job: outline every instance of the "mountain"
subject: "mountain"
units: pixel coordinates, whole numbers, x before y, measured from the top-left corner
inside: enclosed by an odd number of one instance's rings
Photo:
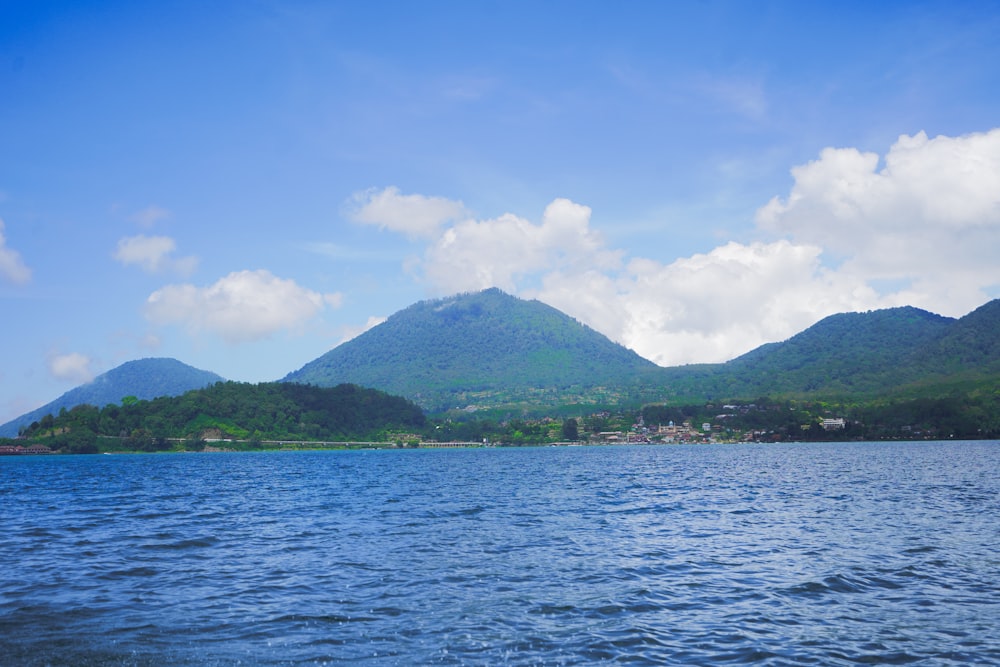
[[[728,362],[661,368],[543,303],[515,298],[495,289],[415,304],[362,335],[333,349],[283,380],[329,387],[346,381],[407,397],[432,413],[464,408],[544,409],[575,404],[608,406],[652,402],[677,404],[771,397],[831,399],[936,396],[978,390],[1000,379],[1000,300],[993,301],[957,320],[912,307],[832,315],[783,342],[766,344]]]
[[[1000,298],[956,320],[911,307],[832,315],[783,342],[767,344],[725,363],[661,368],[555,309],[536,301],[526,301],[492,289],[481,292],[416,303],[360,336],[337,347],[286,376],[283,381],[329,387],[349,383],[405,397],[433,414],[466,408],[556,414],[561,407],[583,405],[586,410],[646,403],[691,404],[732,400],[753,400],[759,397],[810,399],[867,400],[890,398],[993,395],[1000,381]],[[0,437],[16,436],[20,427],[83,403],[99,407],[119,403],[126,395],[148,400],[162,396],[174,396],[224,380],[172,359],[145,359],[129,362],[0,427]]]
[[[956,321],[947,330],[945,334],[914,356],[914,361],[929,368],[938,369],[946,373],[964,373],[995,374],[1000,373],[1000,299],[995,299]]]
[[[64,408],[68,410],[78,405],[85,404],[101,407],[111,403],[118,404],[124,397],[133,396],[144,401],[163,396],[176,396],[192,389],[198,389],[225,380],[220,375],[197,369],[170,358],[146,358],[125,363],[97,377],[90,382],[73,389],[51,402],[0,426],[0,437],[12,437],[17,435],[20,427],[27,426],[48,414],[56,415]]]
[[[893,395],[940,395],[997,378],[1000,373],[1000,300],[996,300],[957,320],[911,307],[832,315],[784,342],[767,344],[725,363],[665,369],[664,382],[670,397],[697,400],[770,396],[834,398],[854,397],[868,399]]]
[[[517,408],[560,405],[571,402],[617,403],[650,383],[660,367],[546,304],[515,298],[495,288],[438,300],[421,301],[395,314],[381,324],[330,351],[285,377],[283,381],[328,386],[348,382],[407,397],[433,413],[476,406]]]
[[[753,393],[749,387],[764,389],[770,394],[819,391],[826,393],[854,393],[883,389],[887,383],[896,385],[916,378],[927,370],[913,363],[914,354],[942,337],[955,320],[912,307],[902,307],[858,313],[846,313],[830,316],[783,343],[766,345],[727,363],[724,370],[746,388],[743,393]]]

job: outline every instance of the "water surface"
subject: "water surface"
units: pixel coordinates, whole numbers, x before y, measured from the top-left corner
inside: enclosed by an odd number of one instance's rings
[[[0,663],[14,665],[97,665],[540,664],[1000,664],[1000,442],[949,442],[560,448],[21,457],[0,458]]]

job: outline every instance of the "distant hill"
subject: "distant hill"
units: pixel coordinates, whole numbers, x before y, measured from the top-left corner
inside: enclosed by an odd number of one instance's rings
[[[277,382],[256,384],[221,382],[178,395],[98,407],[80,405],[54,418],[45,417],[26,431],[25,436],[31,441],[68,453],[94,453],[99,450],[123,451],[202,450],[206,441],[225,440],[240,441],[240,448],[259,448],[264,440],[306,440],[319,441],[384,440],[393,432],[411,433],[426,426],[426,417],[419,407],[405,399],[374,390],[346,384],[331,388],[324,388]]]
[[[832,315],[783,342],[767,344],[725,363],[662,368],[555,309],[537,301],[523,300],[494,289],[416,303],[360,336],[333,349],[285,377],[282,381],[330,387],[348,383],[404,397],[433,414],[459,410],[476,410],[557,415],[560,411],[583,413],[602,408],[635,407],[645,403],[694,404],[764,397],[850,401],[992,395],[1000,384],[1000,298],[956,320],[911,307]],[[193,368],[173,359],[145,359],[129,362],[0,427],[0,437],[16,437],[19,428],[73,406],[119,404],[126,395],[148,400],[162,396],[174,396],[224,380],[219,375]]]
[[[664,381],[672,397],[698,400],[768,396],[857,398],[864,399],[892,395],[938,395],[998,378],[1000,374],[1000,300],[996,300],[957,320],[911,307],[832,315],[784,342],[767,344],[726,363],[664,369]]]
[[[404,396],[433,412],[472,406],[504,407],[560,405],[567,402],[616,403],[651,382],[659,367],[561,312],[540,302],[519,299],[494,288],[480,292],[416,303],[363,334],[335,348],[286,377],[282,381],[327,386],[348,382]]]
[[[827,393],[849,393],[882,389],[887,382],[898,384],[906,378],[915,378],[926,370],[911,363],[913,355],[944,335],[955,320],[912,307],[903,307],[860,313],[846,313],[830,316],[783,343],[763,346],[726,364],[725,370],[747,388],[744,393],[757,388],[766,389],[769,394],[822,392]]]
[[[956,321],[938,338],[915,354],[913,358],[914,363],[937,372],[950,375],[955,373],[990,374],[1000,373],[1000,299],[989,302]]]
[[[220,376],[212,372],[196,369],[172,358],[146,358],[125,363],[97,377],[90,382],[72,389],[53,401],[0,426],[0,437],[15,437],[20,427],[27,426],[49,414],[57,415],[62,408],[68,409],[84,404],[102,407],[108,404],[119,404],[124,397],[133,396],[141,400],[147,400],[163,396],[176,396],[192,389],[197,389],[225,380]]]
[[[560,312],[537,301],[525,301],[495,290],[418,303],[390,317],[385,323],[327,353],[283,379],[326,386],[346,381],[405,396],[433,413],[469,406],[484,408],[520,408],[539,412],[565,405],[632,405],[645,402],[696,403],[764,397],[873,400],[888,397],[942,396],[956,392],[983,391],[1000,381],[1000,300],[996,300],[957,320],[910,307],[831,315],[784,342],[766,344],[726,363],[660,368]]]

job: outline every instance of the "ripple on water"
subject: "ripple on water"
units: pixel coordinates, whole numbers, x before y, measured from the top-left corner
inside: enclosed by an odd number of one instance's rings
[[[22,665],[90,665],[535,664],[944,664],[1000,664],[1000,446],[996,443],[865,443],[844,445],[570,448],[109,457],[9,457],[3,461],[0,556],[8,566],[0,591],[0,662]]]

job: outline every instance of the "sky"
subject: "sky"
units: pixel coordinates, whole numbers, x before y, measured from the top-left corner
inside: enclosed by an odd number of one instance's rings
[[[548,303],[661,365],[727,361],[764,343],[784,340],[833,313],[910,305],[955,318],[1000,295],[1000,1],[882,2],[715,1],[543,2],[309,2],[62,2],[1,0],[0,19],[0,423],[6,422],[131,359],[167,356],[240,382],[274,381],[417,301],[491,287]]]

